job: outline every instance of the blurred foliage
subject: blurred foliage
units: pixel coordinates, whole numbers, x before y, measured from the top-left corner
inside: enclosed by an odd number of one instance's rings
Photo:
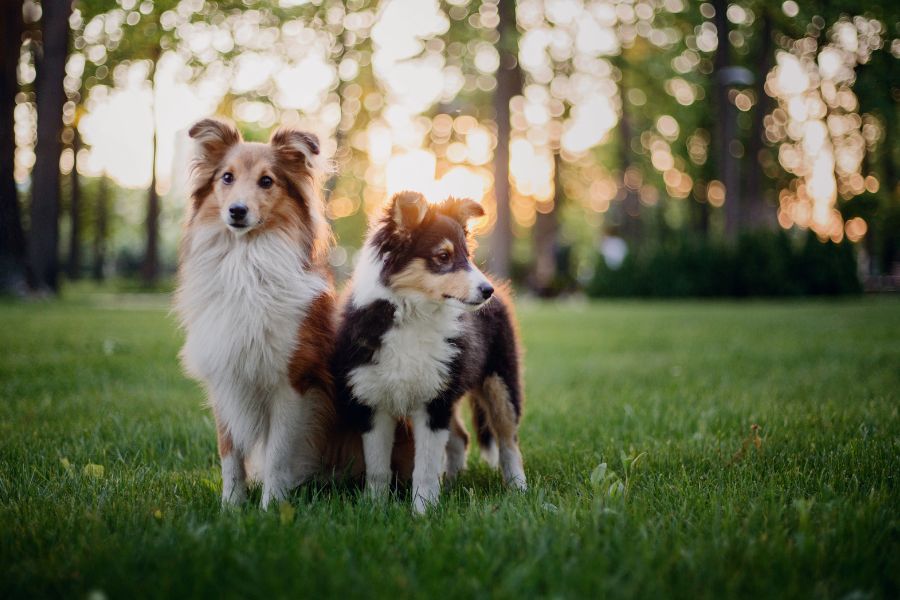
[[[729,3],[676,0],[559,1],[521,0],[516,3],[521,91],[512,101],[512,274],[518,282],[528,281],[540,252],[552,252],[557,271],[545,287],[555,293],[571,290],[593,273],[598,241],[611,234],[627,238],[634,259],[674,243],[689,256],[695,247],[717,252],[747,252],[748,234],[729,246],[721,241],[725,226],[724,204],[738,195],[765,218],[745,218],[738,228],[747,234],[760,227],[790,229],[792,240],[811,228],[822,242],[849,239],[864,253],[870,275],[890,274],[898,259],[900,94],[900,11],[896,2],[741,0]],[[494,227],[495,203],[490,166],[497,140],[495,97],[499,37],[497,0],[446,0],[408,4],[407,10],[434,11],[438,25],[412,34],[411,47],[377,66],[377,28],[392,3],[375,0],[311,0],[304,2],[262,0],[75,0],[67,78],[66,144],[74,138],[71,130],[140,72],[155,95],[157,63],[180,60],[176,82],[206,89],[221,87],[215,112],[234,119],[248,139],[265,140],[274,126],[319,127],[335,170],[326,183],[326,210],[341,246],[332,263],[339,276],[347,275],[370,216],[396,184],[397,174],[417,182],[419,165],[393,165],[396,157],[420,151],[430,154],[435,186],[456,169],[469,177],[459,189],[482,191],[488,215],[480,234]],[[132,191],[111,186],[110,236],[119,267],[131,272],[140,261],[142,214]],[[27,182],[34,100],[35,19],[26,19],[27,33],[20,58],[17,141],[25,158],[17,158],[17,180]],[[752,76],[728,90],[734,137],[725,146],[739,163],[742,190],[724,190],[716,85],[723,65],[744,70]],[[312,106],[299,108],[284,100],[279,68],[293,68],[322,49],[329,80]],[[443,88],[425,107],[413,107],[385,69],[428,63],[439,69]],[[163,200],[160,225],[162,262],[172,271],[183,197]],[[251,90],[233,87],[242,60],[253,55],[273,58],[281,65]],[[796,93],[779,89],[779,71],[786,59],[810,85]],[[93,172],[84,171],[84,211],[96,215]],[[826,77],[825,52],[839,53],[848,71]],[[810,123],[824,133],[815,152],[804,146]],[[474,160],[468,131],[483,135],[485,154]],[[84,245],[90,245],[93,217],[82,220]],[[39,15],[40,0],[25,0],[25,15]],[[834,155],[831,165],[816,165],[817,153]],[[836,189],[810,191],[822,177]],[[491,255],[490,241],[482,242],[479,259]],[[421,15],[410,15],[409,22],[421,27]],[[715,6],[725,7],[727,18],[716,15]],[[168,165],[158,165],[166,182]]]
[[[627,255],[619,268],[611,269],[601,255],[595,273],[587,286],[587,293],[594,297],[775,297],[809,295],[835,295],[858,294],[861,290],[854,251],[850,242],[820,242],[813,233],[807,233],[794,240],[786,231],[745,233],[733,247],[721,241],[699,239],[695,237],[679,236],[662,243],[649,245]]]

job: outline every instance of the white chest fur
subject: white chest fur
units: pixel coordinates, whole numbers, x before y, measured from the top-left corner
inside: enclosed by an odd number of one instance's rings
[[[350,373],[349,383],[356,397],[363,403],[386,410],[396,416],[408,416],[414,408],[432,399],[447,386],[449,375],[449,366],[458,352],[458,348],[446,340],[460,335],[462,324],[459,319],[460,311],[444,307],[427,307],[407,305],[398,309],[398,315],[393,326],[382,337],[380,348],[374,355],[371,363],[358,367]]]
[[[229,232],[210,227],[193,231],[184,259],[176,306],[187,334],[181,356],[188,371],[214,388],[227,386],[264,393],[286,382],[289,361],[297,343],[298,329],[311,302],[328,287],[322,276],[302,270],[302,249],[290,240],[274,234],[240,238]]]

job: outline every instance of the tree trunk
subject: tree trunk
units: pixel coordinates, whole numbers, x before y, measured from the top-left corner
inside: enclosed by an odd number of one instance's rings
[[[627,100],[623,94],[622,99],[622,113],[618,129],[621,178],[620,187],[624,195],[621,200],[620,212],[621,216],[621,235],[632,247],[639,243],[642,233],[642,227],[640,203],[637,191],[630,188],[625,184],[625,176],[626,172],[632,164],[632,151],[630,145],[632,135],[631,123],[626,107]],[[620,82],[620,93],[626,91]]]
[[[560,172],[562,160],[558,152],[554,154],[554,175],[555,191],[552,206],[549,212],[537,211],[533,234],[535,258],[531,279],[531,287],[537,295],[545,297],[556,295],[559,291],[557,287],[557,257],[559,230],[559,221],[558,217],[563,197]]]
[[[68,24],[71,8],[71,0],[61,0],[42,3],[41,29],[42,33],[42,55],[37,62],[37,73],[35,82],[37,109],[37,130],[36,159],[32,175],[31,228],[28,247],[32,288],[39,292],[57,293],[58,285],[59,260],[58,255],[59,231],[61,134],[63,126],[62,111],[66,97],[63,84],[68,46],[69,31]]]
[[[498,27],[499,39],[497,45],[500,57],[500,64],[496,74],[497,86],[493,99],[494,109],[497,126],[497,145],[494,156],[494,183],[496,203],[496,221],[491,241],[491,253],[489,259],[489,268],[494,275],[501,278],[508,278],[510,274],[512,235],[510,204],[511,189],[509,175],[509,151],[511,131],[510,112],[510,102],[513,97],[521,93],[522,77],[517,58],[518,48],[518,35],[516,23],[515,3],[502,0],[499,4],[499,22]]]
[[[108,230],[108,222],[109,218],[108,213],[108,180],[105,175],[101,175],[96,199],[94,231],[93,248],[93,257],[92,276],[97,282],[101,281],[105,278],[106,248]]]
[[[618,234],[632,247],[638,243],[642,234],[642,228],[640,203],[637,191],[631,189],[625,185],[625,176],[626,172],[632,164],[632,150],[630,146],[632,135],[632,124],[628,109],[628,102],[627,97],[628,85],[625,80],[628,69],[624,48],[621,53],[613,59],[613,64],[619,72],[618,92],[621,104],[621,114],[617,130],[620,174],[620,197],[612,212],[614,217],[612,220],[619,228]]]
[[[23,26],[21,1],[7,0],[0,8],[0,32],[2,59],[0,74],[0,292],[22,290],[25,277],[25,259],[26,249],[14,172],[15,152],[14,119],[15,100],[18,89],[16,70],[21,49]]]
[[[764,119],[771,105],[769,96],[765,92],[766,75],[772,67],[773,50],[774,44],[772,40],[772,18],[767,9],[762,8],[762,26],[759,51],[755,64],[759,65],[755,88],[757,103],[755,108],[747,152],[747,162],[749,169],[746,175],[746,193],[742,196],[743,208],[742,222],[752,228],[772,228],[776,221],[772,210],[766,206],[761,187],[762,169],[759,159],[764,133]]]
[[[890,215],[890,211],[900,205],[900,177],[896,160],[897,134],[900,129],[900,103],[887,104],[883,112],[885,123],[881,145],[881,165],[882,174],[881,185],[885,188],[881,195],[879,210],[882,215],[882,227],[877,227],[875,221],[869,223],[867,237],[873,249],[870,254],[873,272],[889,274],[894,270],[898,256],[889,250],[890,246],[884,242],[891,238],[896,239],[896,232],[889,230],[890,222],[884,221],[886,215]],[[887,93],[897,89],[896,78],[890,78],[891,88]],[[883,59],[889,61],[893,58],[888,55]]]
[[[153,117],[152,132],[152,149],[151,180],[148,192],[146,226],[146,242],[144,259],[142,269],[142,277],[145,285],[152,286],[157,282],[159,275],[159,227],[160,201],[157,189],[156,165],[158,145],[156,115],[156,102],[155,69],[161,52],[157,51],[153,59],[150,76],[152,91],[152,113]]]
[[[70,198],[70,231],[67,273],[70,280],[80,279],[81,208],[80,182],[78,172],[78,152],[80,148],[80,137],[76,122],[73,126],[73,133],[72,148],[74,155],[72,170],[70,176],[71,193]]]
[[[724,209],[725,213],[725,234],[727,239],[732,240],[736,239],[738,231],[741,211],[740,204],[740,183],[738,162],[732,154],[730,146],[736,135],[736,119],[728,98],[728,84],[726,80],[726,70],[730,61],[729,55],[728,22],[726,15],[727,4],[726,0],[711,0],[715,11],[715,22],[718,38],[718,45],[714,59],[713,78],[716,91],[715,107],[716,115],[715,148],[717,177],[725,186],[726,193]]]

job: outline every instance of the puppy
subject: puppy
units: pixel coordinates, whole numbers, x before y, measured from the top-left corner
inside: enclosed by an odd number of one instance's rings
[[[233,126],[209,118],[194,125],[188,133],[198,146],[192,172],[192,195],[181,245],[176,310],[187,336],[180,356],[187,373],[204,384],[216,421],[223,483],[222,506],[242,503],[246,498],[248,476],[262,480],[262,508],[284,497],[289,490],[316,473],[333,415],[328,358],[333,347],[335,300],[325,261],[331,238],[320,196],[319,142],[313,134],[290,130],[277,131],[267,144],[244,142]]]
[[[494,467],[499,462],[506,484],[524,490],[527,484],[516,434],[523,404],[519,347],[509,302],[496,296],[494,286],[471,261],[466,226],[468,219],[484,215],[481,206],[472,200],[451,198],[431,206],[420,193],[404,192],[393,197],[382,219],[371,229],[352,279],[350,294],[343,312],[332,366],[339,419],[361,431],[368,492],[377,496],[384,494],[391,480],[391,454],[397,420],[411,419],[414,439],[413,508],[419,514],[438,500],[442,472],[452,477],[465,467],[468,438],[456,412],[460,398],[469,392],[483,454]]]

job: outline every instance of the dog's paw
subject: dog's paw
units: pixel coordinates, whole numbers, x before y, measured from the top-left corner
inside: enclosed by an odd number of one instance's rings
[[[505,482],[507,486],[518,491],[523,492],[527,491],[527,484],[526,479],[524,473],[522,474],[506,478]]]
[[[428,510],[437,506],[439,502],[440,486],[433,488],[418,488],[415,492],[413,498],[413,511],[415,515],[424,515]]]
[[[445,480],[449,481],[452,480],[467,468],[466,454],[457,454],[448,452],[444,472]]]
[[[221,498],[221,508],[224,510],[236,509],[241,507],[247,500],[247,490],[245,485],[236,485],[231,489],[224,489]]]
[[[365,497],[375,502],[386,502],[390,496],[390,487],[387,485],[377,485],[367,484],[364,493]]]
[[[414,515],[418,516],[425,515],[429,510],[435,506],[435,502],[430,502],[418,494],[413,501],[413,511]]]

